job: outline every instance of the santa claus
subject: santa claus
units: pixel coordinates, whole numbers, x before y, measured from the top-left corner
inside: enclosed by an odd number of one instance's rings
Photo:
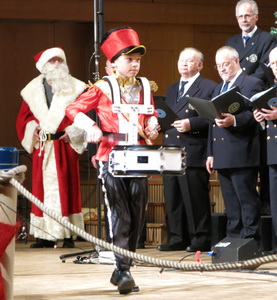
[[[32,155],[32,192],[40,201],[78,227],[83,228],[83,216],[81,210],[81,204],[78,154],[82,153],[86,147],[84,132],[74,125],[65,115],[66,107],[73,102],[86,88],[86,84],[70,75],[66,60],[65,52],[59,47],[54,47],[41,52],[34,57],[37,68],[41,74],[28,83],[21,92],[23,100],[16,124],[18,136],[24,149]],[[30,233],[37,239],[36,243],[31,244],[31,248],[53,247],[60,239],[64,240],[63,247],[74,247],[72,233],[57,222],[46,215],[33,204],[31,211],[30,220]]]

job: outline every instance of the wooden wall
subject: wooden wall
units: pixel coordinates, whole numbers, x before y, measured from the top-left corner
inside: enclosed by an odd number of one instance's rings
[[[0,0],[0,34],[1,38],[0,49],[0,85],[1,112],[0,125],[0,146],[14,146],[21,149],[15,130],[15,120],[21,104],[20,90],[33,78],[39,74],[34,65],[33,56],[38,52],[52,46],[61,46],[65,49],[68,62],[72,75],[84,81],[93,78],[89,72],[89,59],[93,52],[93,0],[50,0],[46,1],[36,0]],[[204,53],[205,59],[203,74],[210,79],[219,80],[214,68],[214,56],[216,49],[223,45],[228,37],[239,32],[234,13],[236,1],[232,0],[221,1],[217,0],[124,0],[105,0],[104,7],[105,30],[122,25],[129,25],[139,32],[141,41],[147,48],[147,53],[142,61],[141,75],[157,82],[159,86],[158,94],[164,96],[167,86],[179,78],[177,71],[177,60],[179,53],[184,47],[191,46],[198,48]],[[275,22],[273,13],[277,10],[272,0],[258,0],[260,11],[259,26],[268,32]],[[103,75],[104,57],[100,61],[101,76]]]

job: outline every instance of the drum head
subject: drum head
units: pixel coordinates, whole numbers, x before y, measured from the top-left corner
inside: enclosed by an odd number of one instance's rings
[[[113,148],[113,150],[116,150],[121,151],[119,150],[128,151],[134,151],[151,150],[157,150],[164,146],[158,145],[115,145]]]
[[[179,150],[183,148],[184,147],[182,147],[178,145],[171,144],[168,144],[163,146],[165,149],[172,150]]]

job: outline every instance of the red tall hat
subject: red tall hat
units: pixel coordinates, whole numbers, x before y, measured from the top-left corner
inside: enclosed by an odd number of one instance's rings
[[[128,54],[134,52],[135,50],[142,54],[143,55],[145,54],[146,50],[145,46],[141,45],[139,39],[137,32],[131,28],[127,27],[129,28],[124,28],[113,30],[108,36],[106,40],[104,40],[100,48],[103,52],[107,58],[108,60],[113,61],[113,58],[117,56],[119,54]]]
[[[35,59],[37,69],[41,72],[42,68],[46,62],[47,63],[51,58],[55,57],[57,57],[61,58],[66,64],[66,57],[64,52],[62,48],[60,47],[54,47],[40,52],[34,56],[34,61]]]

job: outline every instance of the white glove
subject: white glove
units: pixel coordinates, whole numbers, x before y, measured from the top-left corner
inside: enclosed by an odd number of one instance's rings
[[[101,141],[103,136],[103,134],[101,130],[97,125],[96,122],[93,126],[87,129],[86,130],[86,138],[87,142],[92,143],[97,143]]]

